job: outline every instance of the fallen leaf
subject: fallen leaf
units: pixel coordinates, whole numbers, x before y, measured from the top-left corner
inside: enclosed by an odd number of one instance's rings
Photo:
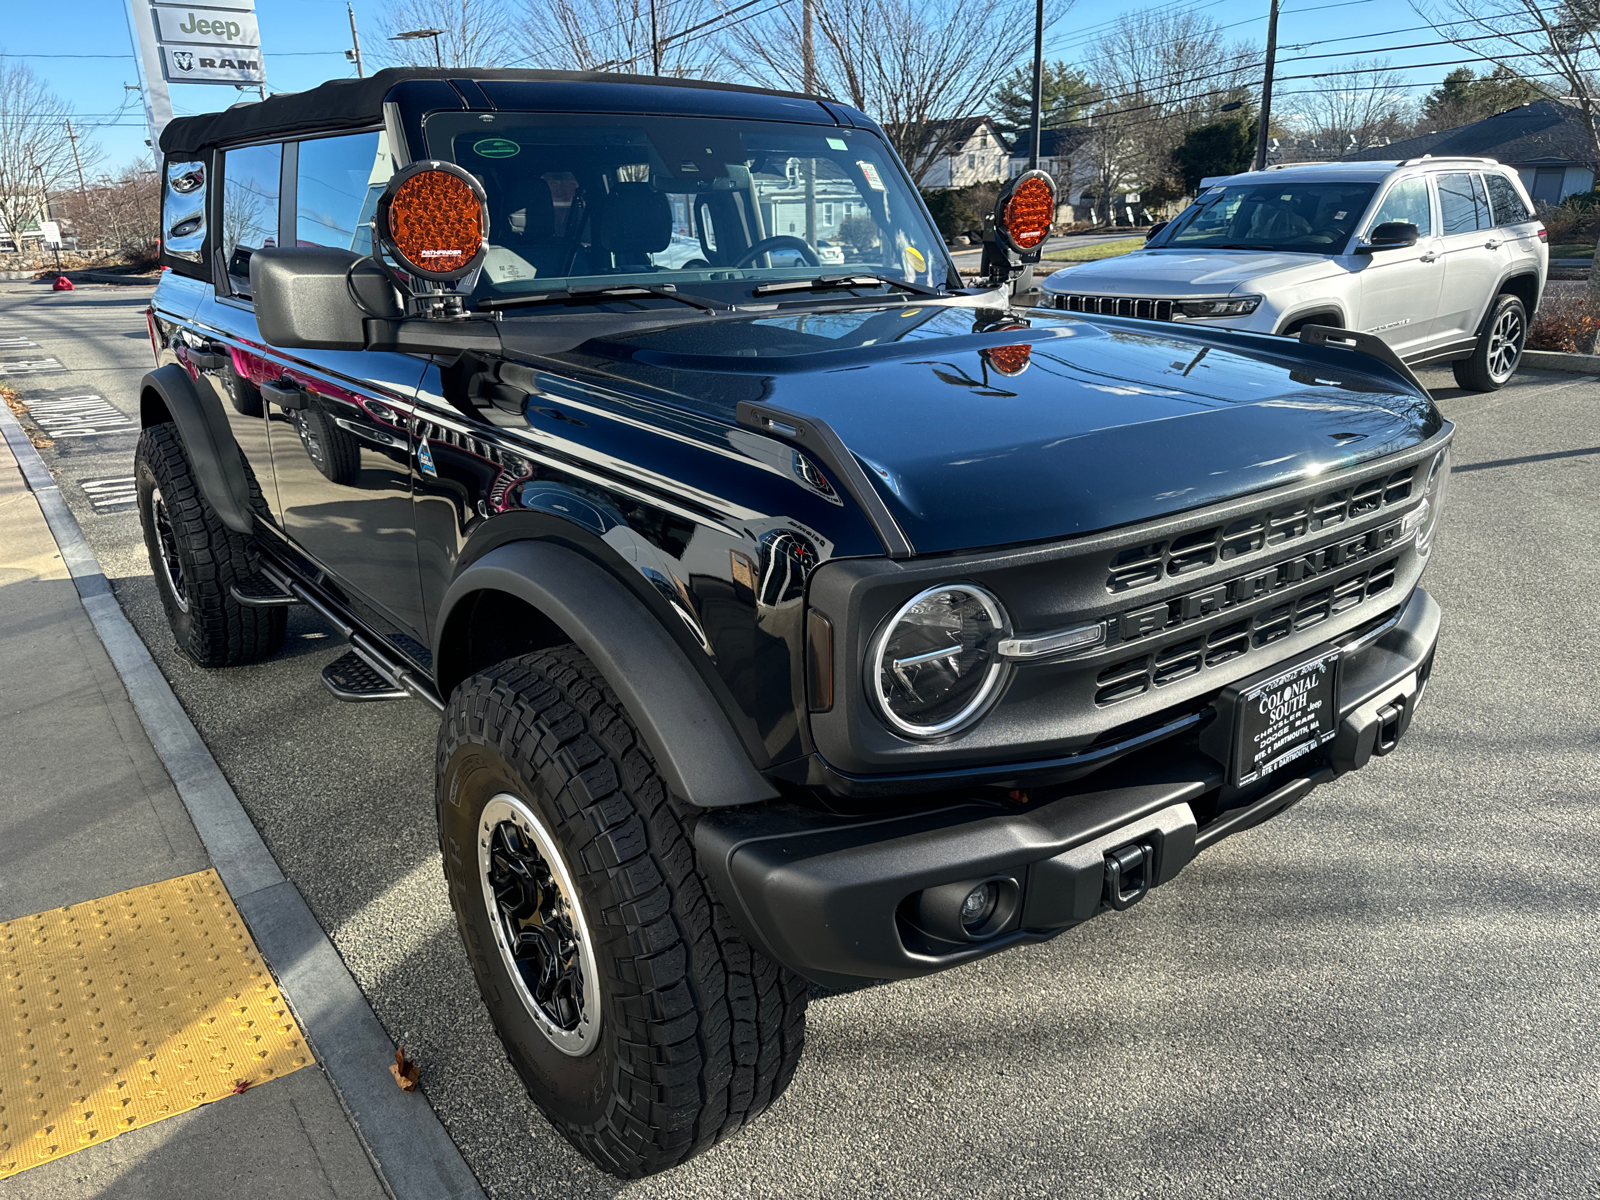
[[[389,1070],[402,1090],[409,1093],[417,1088],[420,1078],[420,1068],[407,1058],[403,1048],[397,1048],[394,1063],[390,1065]]]
[[[232,1094],[236,1095],[241,1094],[247,1090],[251,1085],[250,1081],[240,1079],[235,1081],[235,1084],[232,1090]]]

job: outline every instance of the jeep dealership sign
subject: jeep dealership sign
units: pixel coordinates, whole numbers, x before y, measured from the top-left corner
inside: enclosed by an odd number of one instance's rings
[[[259,85],[265,82],[259,32],[252,0],[216,0],[203,6],[155,2],[148,9],[154,41],[159,50],[162,77],[169,83],[207,83]]]

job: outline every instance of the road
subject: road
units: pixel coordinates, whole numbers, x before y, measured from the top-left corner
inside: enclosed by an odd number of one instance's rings
[[[294,609],[285,653],[259,666],[207,673],[175,656],[131,508],[106,482],[131,475],[137,381],[151,360],[141,312],[146,290],[86,288],[70,295],[0,284],[0,365],[55,359],[64,370],[4,376],[30,401],[99,395],[130,423],[78,436],[58,408],[56,444],[44,451],[120,599],[286,873],[306,897],[391,1034],[421,1066],[426,1095],[494,1197],[949,1196],[1263,1197],[1474,1197],[1595,1195],[1600,1173],[1597,1026],[1600,806],[1600,639],[1593,560],[1600,499],[1600,385],[1592,378],[1528,371],[1497,395],[1462,394],[1443,370],[1425,377],[1460,433],[1442,540],[1425,582],[1445,607],[1446,625],[1431,689],[1401,751],[1323,790],[1276,822],[1223,843],[1142,904],[1052,941],[919,981],[813,997],[805,1057],[790,1092],[752,1128],[679,1171],[623,1185],[580,1160],[527,1102],[492,1037],[450,919],[434,842],[431,760],[437,719],[419,704],[338,705],[317,674],[342,648],[319,621]]]
[[[1140,230],[1128,229],[1104,234],[1088,234],[1051,238],[1045,243],[1044,254],[1073,248],[1096,245],[1142,235]],[[982,250],[980,246],[967,248],[951,248],[951,254],[959,270],[966,272],[975,272],[980,269]],[[1063,263],[1047,264],[1050,270],[1058,269]]]

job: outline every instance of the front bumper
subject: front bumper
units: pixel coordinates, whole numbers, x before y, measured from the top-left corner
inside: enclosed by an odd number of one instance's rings
[[[1418,587],[1391,624],[1366,645],[1349,648],[1339,679],[1337,733],[1332,742],[1247,790],[1226,789],[1224,765],[1200,750],[1200,738],[1152,748],[1095,774],[1058,799],[1017,809],[977,799],[904,815],[844,817],[792,805],[709,811],[696,825],[695,844],[717,890],[756,943],[783,965],[819,983],[841,987],[862,979],[918,977],[1015,946],[1045,940],[1112,908],[1126,907],[1152,887],[1169,882],[1200,850],[1290,808],[1318,785],[1391,751],[1405,733],[1431,673],[1440,620],[1439,604]],[[980,941],[968,938],[935,914],[940,896],[960,896],[985,879],[995,881],[1007,912]],[[1125,868],[1138,874],[1131,884],[1114,873]]]

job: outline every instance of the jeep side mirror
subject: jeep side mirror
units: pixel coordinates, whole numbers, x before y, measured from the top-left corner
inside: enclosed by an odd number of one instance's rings
[[[251,294],[259,330],[267,344],[285,349],[365,350],[368,345],[366,319],[398,320],[405,315],[399,295],[387,275],[369,259],[347,250],[324,247],[255,249],[249,260]]]
[[[1155,237],[1166,227],[1169,222],[1164,220],[1154,224],[1146,231],[1145,239],[1146,243]]]
[[[1370,233],[1366,241],[1358,243],[1355,249],[1357,253],[1370,253],[1383,250],[1405,248],[1415,245],[1420,236],[1420,231],[1415,224],[1407,222],[1386,222],[1375,227]]]

